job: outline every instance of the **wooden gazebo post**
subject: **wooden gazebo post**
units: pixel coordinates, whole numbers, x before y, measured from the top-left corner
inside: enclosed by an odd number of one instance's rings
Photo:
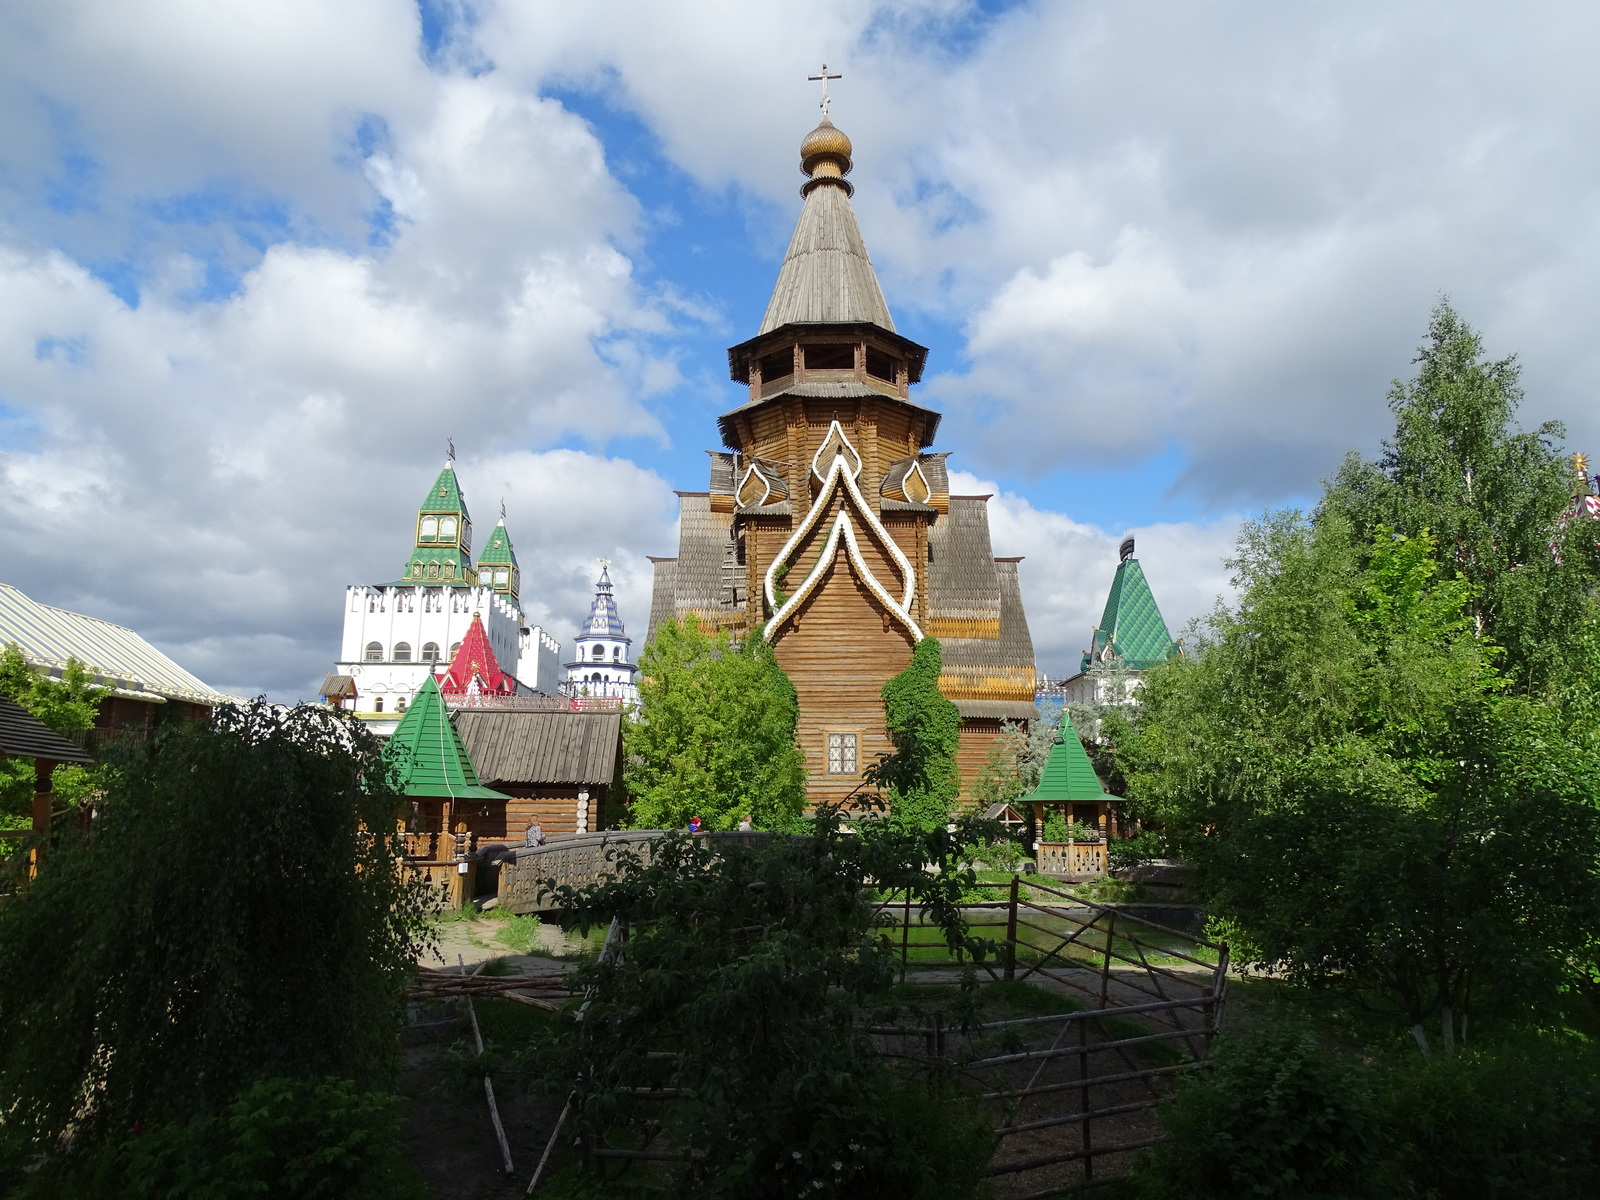
[[[36,758],[34,763],[35,791],[32,802],[31,827],[34,835],[33,844],[29,851],[29,879],[35,878],[43,862],[53,815],[53,799],[52,780],[57,761],[45,758]]]

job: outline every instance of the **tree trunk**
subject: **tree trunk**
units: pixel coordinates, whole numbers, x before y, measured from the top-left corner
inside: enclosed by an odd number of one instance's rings
[[[1424,1027],[1420,1021],[1411,1025],[1411,1032],[1418,1045],[1422,1055],[1426,1058],[1431,1057],[1431,1050]]]

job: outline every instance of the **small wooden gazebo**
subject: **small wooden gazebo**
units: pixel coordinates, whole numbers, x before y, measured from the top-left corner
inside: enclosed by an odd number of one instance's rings
[[[1066,820],[1078,822],[1096,831],[1096,842],[1056,844],[1039,841],[1039,872],[1072,876],[1105,874],[1106,866],[1105,843],[1120,832],[1116,808],[1122,799],[1107,792],[1097,776],[1070,718],[1063,712],[1056,736],[1037,788],[1013,802],[1018,808],[1031,804],[1037,827],[1042,827],[1047,811],[1054,809]]]
[[[0,695],[0,756],[34,760],[35,792],[32,804],[31,825],[27,830],[0,831],[0,838],[26,836],[33,838],[35,843],[30,849],[30,874],[37,868],[53,818],[52,774],[59,764],[93,765],[93,758],[73,743],[53,731],[9,698]]]
[[[388,741],[384,752],[401,773],[401,790],[412,802],[413,812],[406,831],[407,858],[428,881],[446,890],[450,903],[460,904],[470,885],[473,819],[485,800],[505,805],[506,795],[481,785],[472,761],[457,732],[434,679],[429,674]]]

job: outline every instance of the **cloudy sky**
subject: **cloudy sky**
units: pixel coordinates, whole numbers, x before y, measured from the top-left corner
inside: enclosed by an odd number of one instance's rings
[[[1347,448],[1374,451],[1385,432],[1387,381],[1407,372],[1433,302],[1447,293],[1497,352],[1522,355],[1529,421],[1565,419],[1575,448],[1600,449],[1592,389],[1600,346],[1600,90],[1592,64],[1600,9],[1579,3],[1044,2],[339,0],[10,0],[0,12],[0,574],[35,598],[130,624],[218,688],[310,697],[336,652],[343,585],[394,578],[408,553],[412,514],[452,438],[480,532],[505,498],[531,617],[568,642],[585,611],[596,556],[614,558],[624,616],[641,635],[650,588],[644,556],[676,548],[674,489],[703,489],[716,414],[739,403],[724,348],[754,334],[799,205],[796,145],[817,118],[817,66],[839,69],[832,114],[856,145],[856,210],[898,325],[932,350],[922,400],[946,412],[940,438],[963,489],[992,491],[996,553],[1027,555],[1022,576],[1042,668],[1074,669],[1128,531],[1174,627],[1211,605],[1238,520],[1269,507],[1308,503]]]

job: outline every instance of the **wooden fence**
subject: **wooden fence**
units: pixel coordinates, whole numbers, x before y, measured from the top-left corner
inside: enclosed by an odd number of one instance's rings
[[[1054,995],[1059,1011],[947,1026],[936,1017],[923,1024],[867,1026],[863,1031],[884,1054],[923,1069],[953,1070],[992,1113],[1000,1143],[985,1173],[994,1178],[997,1196],[1037,1200],[1097,1187],[1121,1176],[1134,1153],[1161,1140],[1152,1112],[1169,1098],[1176,1077],[1207,1065],[1224,998],[1228,948],[1111,906],[1088,903],[1058,888],[1014,877],[1008,887],[993,889],[994,898],[961,906],[971,933],[987,941],[990,952],[975,960],[950,950],[938,926],[923,925],[914,901],[898,892],[879,899],[876,916],[897,943],[903,980],[956,987],[959,973],[974,968],[994,983],[1030,983]],[[585,1155],[596,1160],[687,1161],[693,1152],[666,1147],[632,1149],[596,1143],[585,1146]],[[625,954],[625,931],[612,928],[606,953]],[[639,1089],[653,1100],[671,1103],[672,1089]]]

